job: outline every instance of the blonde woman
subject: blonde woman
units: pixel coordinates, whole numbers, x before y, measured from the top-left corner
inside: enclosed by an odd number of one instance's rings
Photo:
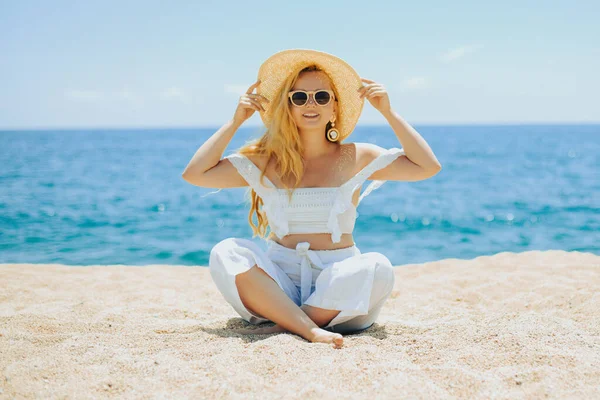
[[[387,180],[417,181],[427,179],[440,171],[441,166],[423,138],[392,110],[387,93],[382,85],[360,77],[346,62],[330,54],[314,50],[294,49],[277,53],[265,61],[259,70],[258,79],[241,97],[233,118],[207,140],[197,151],[183,172],[183,178],[191,184],[211,188],[251,187],[251,207],[248,220],[254,234],[267,239],[268,249],[264,251],[248,238],[228,238],[216,244],[211,251],[209,262],[211,277],[226,300],[245,321],[255,325],[270,321],[276,325],[245,331],[255,333],[292,332],[312,342],[331,343],[335,349],[343,345],[343,334],[364,330],[374,323],[394,286],[393,267],[386,256],[375,252],[361,253],[352,237],[357,206],[364,196]],[[403,148],[385,149],[372,144],[343,142],[353,130],[362,110],[366,98],[390,123]],[[222,159],[223,154],[236,131],[255,111],[259,112],[267,129],[263,136]],[[361,195],[360,190],[366,180],[372,181]]]

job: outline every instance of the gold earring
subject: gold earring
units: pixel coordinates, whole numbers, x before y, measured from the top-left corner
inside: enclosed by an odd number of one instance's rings
[[[331,127],[327,132],[327,139],[332,142],[333,142],[337,141],[340,135],[337,129],[334,129],[335,125],[334,121],[335,121],[335,118],[333,122],[332,120],[331,123]]]

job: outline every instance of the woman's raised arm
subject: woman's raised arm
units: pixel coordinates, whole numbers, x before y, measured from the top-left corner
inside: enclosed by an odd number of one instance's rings
[[[213,188],[223,188],[247,186],[247,183],[227,159],[221,159],[224,152],[236,131],[242,124],[246,120],[252,116],[254,112],[260,109],[265,110],[258,100],[267,100],[261,96],[251,92],[261,83],[258,81],[249,87],[246,93],[240,97],[239,103],[232,120],[227,122],[204,143],[198,149],[182,173],[183,179],[197,186]]]

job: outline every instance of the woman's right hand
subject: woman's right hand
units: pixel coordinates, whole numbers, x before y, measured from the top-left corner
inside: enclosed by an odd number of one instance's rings
[[[253,115],[255,111],[265,111],[264,107],[260,104],[260,100],[268,102],[270,101],[264,97],[258,94],[252,93],[256,87],[260,84],[260,80],[257,80],[254,84],[250,86],[246,93],[240,96],[238,105],[233,118],[234,122],[238,124],[241,124]]]

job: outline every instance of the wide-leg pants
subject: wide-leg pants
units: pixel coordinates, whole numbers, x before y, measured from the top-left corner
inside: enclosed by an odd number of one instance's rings
[[[255,325],[270,321],[249,311],[241,301],[234,277],[256,265],[267,273],[296,305],[300,306],[304,304],[325,309],[340,310],[340,313],[323,328],[333,332],[344,333],[356,332],[368,328],[374,323],[393,288],[395,279],[392,264],[383,254],[375,252],[361,253],[357,246],[331,250],[310,250],[308,242],[299,242],[295,249],[287,248],[269,239],[267,252],[250,240],[239,238],[227,238],[215,245],[211,250],[209,262],[210,274],[218,289],[225,299],[244,320]]]

